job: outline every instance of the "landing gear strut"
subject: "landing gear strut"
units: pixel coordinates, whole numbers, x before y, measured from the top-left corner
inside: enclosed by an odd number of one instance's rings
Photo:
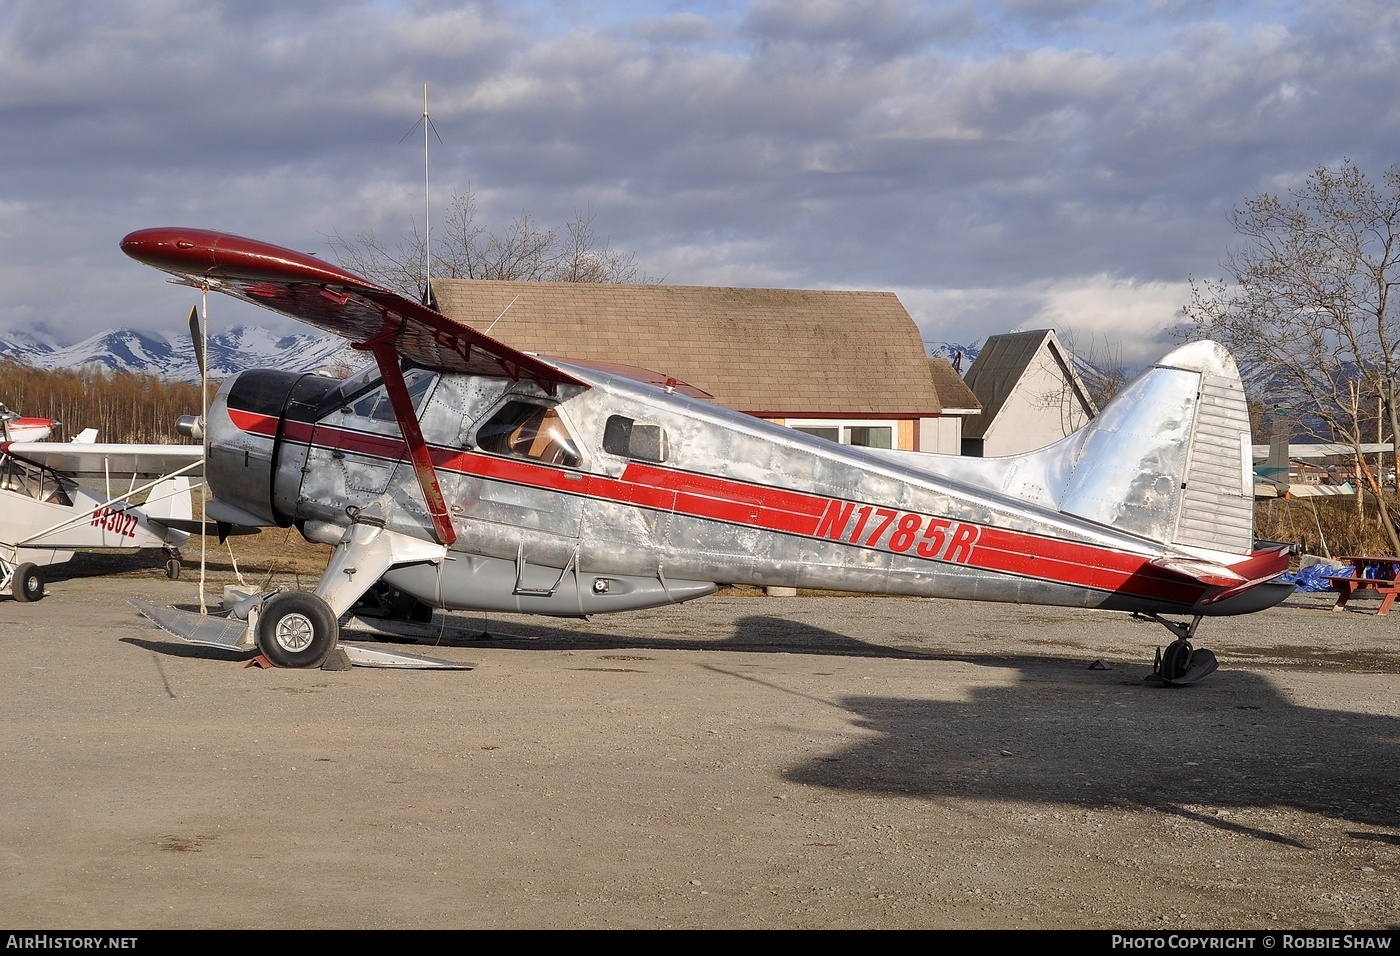
[[[1134,614],[1135,618],[1152,620],[1160,624],[1176,637],[1165,649],[1158,648],[1155,658],[1153,673],[1146,680],[1171,686],[1181,686],[1196,682],[1218,669],[1218,662],[1212,651],[1202,648],[1195,648],[1191,641],[1202,617],[1197,615],[1188,623],[1167,620],[1154,613]]]

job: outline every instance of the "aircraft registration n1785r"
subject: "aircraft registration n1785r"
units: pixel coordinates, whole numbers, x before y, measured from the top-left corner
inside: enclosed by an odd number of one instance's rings
[[[1154,668],[1164,682],[1187,683],[1215,669],[1215,655],[1190,643],[1202,617],[1249,613],[1275,605],[1293,589],[1272,580],[1288,567],[1287,545],[1255,542],[1250,428],[1244,393],[1233,357],[1215,342],[1184,345],[1141,374],[1081,430],[1047,448],[1008,458],[979,459],[839,445],[709,403],[702,392],[655,372],[527,354],[316,257],[250,239],[198,229],[158,228],[131,233],[120,244],[128,255],[195,287],[222,292],[343,336],[376,361],[347,380],[273,370],[248,370],[224,382],[210,406],[205,432],[209,519],[228,525],[297,527],[307,539],[336,546],[315,592],[280,591],[254,601],[243,638],[280,666],[317,666],[339,642],[339,621],[373,590],[419,620],[438,607],[577,616],[679,602],[710,594],[723,584],[795,587],[1119,610],[1157,620],[1175,636]]]

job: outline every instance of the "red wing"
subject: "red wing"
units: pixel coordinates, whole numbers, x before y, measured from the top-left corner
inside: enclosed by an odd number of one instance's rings
[[[121,248],[127,255],[197,286],[209,287],[349,339],[354,345],[369,347],[385,341],[416,365],[439,371],[533,379],[551,393],[557,384],[584,384],[548,362],[515,349],[401,295],[315,257],[259,241],[207,230],[166,227],[136,231],[123,238]]]

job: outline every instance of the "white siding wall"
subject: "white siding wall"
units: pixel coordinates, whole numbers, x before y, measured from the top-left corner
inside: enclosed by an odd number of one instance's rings
[[[938,418],[924,418],[919,420],[919,451],[942,454],[961,454],[962,428],[962,416],[946,415]]]
[[[1089,418],[1066,381],[1059,366],[1043,348],[1029,367],[984,438],[983,457],[997,457],[1020,453],[1043,447],[1061,439],[1086,423]]]

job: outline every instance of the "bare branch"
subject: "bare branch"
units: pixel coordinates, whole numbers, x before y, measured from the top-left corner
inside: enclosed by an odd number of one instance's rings
[[[1191,281],[1191,300],[1184,308],[1187,338],[1215,338],[1233,350],[1250,379],[1258,400],[1293,410],[1292,420],[1309,428],[1319,440],[1347,442],[1355,446],[1397,434],[1396,393],[1400,378],[1400,328],[1391,305],[1390,288],[1400,284],[1400,165],[1389,168],[1378,186],[1348,159],[1336,169],[1319,166],[1289,198],[1260,193],[1233,212],[1233,226],[1246,243],[1228,253],[1223,264],[1229,279]],[[1400,540],[1382,497],[1378,503],[1397,552]]]

